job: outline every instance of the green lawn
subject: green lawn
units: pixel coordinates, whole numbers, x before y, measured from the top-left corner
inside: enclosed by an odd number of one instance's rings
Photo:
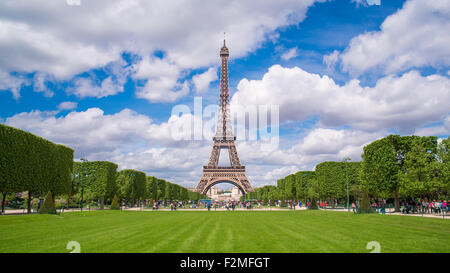
[[[343,212],[307,211],[233,211],[210,212],[202,211],[161,211],[157,212],[147,211],[93,211],[91,212],[71,212],[58,215],[12,215],[0,216],[0,252],[69,252],[65,245],[70,241],[78,241],[81,245],[81,252],[358,252],[367,253],[366,244],[371,241],[378,241],[381,245],[381,252],[450,252],[450,220],[424,218],[418,217],[379,215],[355,215]]]

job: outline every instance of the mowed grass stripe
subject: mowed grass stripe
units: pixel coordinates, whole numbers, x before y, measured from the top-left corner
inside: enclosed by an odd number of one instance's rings
[[[70,252],[65,248],[68,241],[80,241],[82,252],[369,252],[365,245],[370,241],[379,241],[383,252],[450,252],[450,220],[415,217],[380,215],[354,215],[350,213],[326,211],[264,212],[250,211],[219,212],[191,211],[146,211],[93,211],[89,212],[72,212],[59,215],[24,215],[0,217],[0,252]]]

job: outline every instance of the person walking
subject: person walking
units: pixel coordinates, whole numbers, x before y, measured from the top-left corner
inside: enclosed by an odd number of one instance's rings
[[[351,206],[352,206],[352,209],[353,213],[356,213],[356,206],[354,202],[353,202]]]

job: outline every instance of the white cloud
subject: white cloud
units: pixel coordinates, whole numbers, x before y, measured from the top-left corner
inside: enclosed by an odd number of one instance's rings
[[[45,83],[47,81],[51,78],[50,76],[43,73],[35,73],[34,77],[33,78],[33,90],[36,92],[41,92],[45,94],[43,95],[47,97],[51,97],[55,94],[49,89],[48,89]]]
[[[22,86],[28,82],[22,77],[11,76],[10,73],[3,71],[0,68],[0,91],[5,90],[10,90],[13,95],[14,98],[17,99],[20,97],[20,90]]]
[[[414,132],[415,135],[424,136],[446,136],[450,135],[450,115],[447,116],[447,117],[443,119],[442,123],[439,125],[423,127],[416,129],[415,134]]]
[[[290,120],[299,122],[318,115],[320,123],[325,126],[336,126],[349,125],[359,130],[374,131],[393,128],[406,133],[412,133],[414,129],[429,123],[441,120],[448,112],[448,101],[450,101],[450,79],[444,76],[432,75],[424,77],[414,70],[399,77],[393,76],[387,76],[379,80],[374,87],[362,87],[358,80],[352,80],[342,86],[336,84],[331,78],[307,72],[297,67],[291,68],[284,68],[278,65],[273,65],[261,80],[252,80],[242,79],[238,85],[238,90],[233,97],[231,103],[235,104],[280,105],[280,123]]]
[[[339,59],[339,51],[335,50],[333,52],[327,55],[324,55],[323,60],[323,64],[324,62],[327,66],[328,71],[329,70],[333,70],[335,66]]]
[[[142,129],[150,126],[151,120],[146,116],[140,115],[129,109],[125,109],[118,113],[111,115],[104,115],[103,109],[95,108],[91,108],[83,112],[72,112],[63,117],[55,117],[53,112],[46,112],[36,111],[20,113],[6,119],[5,124],[26,130],[55,142],[67,145],[77,150],[86,154],[99,152],[112,151],[120,144],[128,143],[133,143],[133,138],[136,137],[146,138],[146,132]]]
[[[64,110],[71,110],[77,108],[77,103],[75,102],[65,101],[67,102],[63,102],[59,104],[57,108],[59,108],[57,109],[61,111]]]
[[[173,141],[171,133],[171,127],[176,127],[183,123],[191,121],[192,116],[186,115],[176,119],[172,117],[166,122],[157,125],[148,117],[126,109],[114,114],[105,114],[100,108],[91,108],[82,112],[72,112],[62,117],[55,117],[58,111],[48,112],[34,111],[27,113],[20,113],[6,119],[6,124],[29,131],[57,143],[63,144],[75,149],[75,158],[86,157],[90,160],[105,160],[117,163],[120,169],[133,168],[178,183],[188,186],[195,186],[200,178],[203,166],[207,163],[212,147],[212,141]],[[310,170],[318,163],[325,160],[340,160],[344,157],[349,156],[354,160],[358,160],[365,144],[381,136],[385,133],[369,133],[353,130],[337,130],[316,128],[307,133],[304,138],[286,143],[281,148],[262,142],[238,142],[237,147],[242,163],[246,165],[247,174],[254,187],[274,183],[278,179],[298,170]]]
[[[299,55],[296,47],[292,48],[285,52],[281,55],[281,59],[286,60],[287,60],[297,57]]]
[[[107,0],[85,1],[79,6],[68,5],[63,1],[58,1],[32,0],[0,1],[0,69],[6,73],[12,72],[29,73],[38,71],[53,76],[58,80],[69,80],[74,76],[94,68],[101,68],[111,62],[120,60],[123,52],[135,53],[143,57],[158,50],[164,51],[167,62],[175,65],[182,70],[206,67],[217,64],[218,52],[223,31],[227,31],[227,43],[231,51],[232,58],[239,58],[258,48],[264,40],[273,36],[277,27],[298,23],[304,19],[307,9],[316,1],[312,0],[287,0],[260,2],[256,5],[252,2],[233,0],[208,1],[198,0],[187,0],[170,3],[166,1],[122,0],[112,2]],[[154,101],[172,101],[186,94],[188,88],[183,84],[175,86],[172,79],[166,81],[148,81],[148,85],[138,92],[138,96]],[[95,97],[114,94],[99,87],[94,89]],[[92,95],[84,89],[77,93],[82,96]],[[168,98],[161,96],[162,90],[170,90]],[[85,82],[80,85],[80,89],[90,86]],[[18,92],[13,90],[17,98]],[[6,82],[0,85],[7,86]]]
[[[92,79],[88,78],[77,78],[74,82],[74,86],[68,89],[68,93],[72,93],[76,95],[81,98],[88,97],[93,97],[100,98],[105,97],[119,93],[124,91],[123,85],[119,85],[114,83],[111,77],[107,77],[107,78],[103,80],[99,86],[93,83]]]
[[[409,0],[404,5],[402,9],[385,19],[381,26],[381,30],[364,33],[352,39],[349,46],[340,56],[342,69],[349,72],[353,75],[359,75],[369,70],[380,69],[382,73],[388,74],[406,70],[415,67],[424,67],[429,66],[437,68],[441,68],[450,65],[450,34],[450,0]]]
[[[196,92],[198,94],[205,93],[208,89],[209,86],[211,82],[216,81],[218,78],[217,67],[212,67],[203,73],[199,74],[198,74],[192,77],[192,80],[195,86]]]
[[[74,94],[81,98],[88,97],[92,97],[101,98],[113,95],[120,93],[124,91],[124,84],[126,83],[128,76],[133,75],[131,74],[135,73],[133,66],[127,65],[124,60],[121,59],[117,61],[111,62],[102,69],[109,76],[104,79],[100,81],[100,85],[95,82],[98,81],[93,73],[91,73],[91,77],[79,77],[74,80],[73,85],[66,89],[67,94]]]
[[[43,12],[39,17],[44,22],[35,22],[38,24],[51,20],[61,21],[62,20],[70,20],[68,17],[61,14],[57,15],[55,7],[48,7],[55,4],[50,2],[42,3],[40,7],[38,1],[29,4],[28,8],[22,6],[28,3],[17,1],[7,3],[6,1],[0,4],[2,12],[0,16],[0,57],[2,60],[0,69],[7,71],[12,71],[26,73],[31,73],[37,71],[43,72],[54,76],[59,79],[67,79],[90,68],[103,66],[118,57],[119,49],[112,47],[107,50],[102,50],[94,45],[60,36],[68,35],[69,29],[64,30],[56,21],[53,30],[50,25],[42,28],[29,22],[20,22],[28,20],[25,18],[20,18],[18,12],[27,14],[34,4],[36,9],[32,12]],[[58,31],[63,31],[66,35],[58,35]],[[14,9],[25,8],[22,12]],[[10,9],[13,9],[12,14],[7,14]],[[72,23],[83,24],[82,21]],[[45,13],[51,17],[45,18]],[[34,20],[39,19],[34,17],[29,19]],[[15,13],[18,17],[12,18]],[[54,12],[54,14],[47,14],[50,12]]]
[[[265,174],[264,175],[265,180],[272,181],[277,181],[277,180],[291,174],[295,173],[301,170],[296,166],[286,166],[284,167],[278,168],[270,171]]]
[[[146,57],[136,65],[135,64],[136,74],[133,76],[137,79],[142,79],[147,80],[143,87],[138,88],[137,93],[137,97],[146,99],[152,102],[173,102],[189,93],[189,86],[187,81],[181,83],[177,80],[182,74],[181,68],[178,65],[171,63],[167,60],[154,57],[152,58]]]
[[[338,130],[332,129],[316,128],[311,131],[303,140],[302,142],[292,147],[292,150],[302,154],[304,156],[311,156],[324,159],[323,161],[332,159],[339,161],[346,157],[350,157],[354,160],[361,160],[362,147],[371,142],[386,135],[388,132],[376,132],[370,133],[354,130]]]

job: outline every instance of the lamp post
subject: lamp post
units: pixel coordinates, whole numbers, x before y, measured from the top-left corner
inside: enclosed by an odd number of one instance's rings
[[[346,183],[347,199],[347,209],[349,212],[349,194],[348,177],[348,161],[351,159],[348,157],[344,159],[346,166]]]
[[[82,171],[82,180],[81,187],[82,185],[81,194],[81,212],[83,209],[83,201],[84,185],[85,169],[84,165],[83,164]],[[88,162],[88,160],[84,158],[80,158],[80,160],[84,163]]]
[[[132,185],[131,183],[132,189],[132,205],[134,208],[134,184],[135,180],[134,177],[135,179],[135,175],[136,174],[132,173],[129,175],[132,176]]]
[[[306,210],[308,208],[307,203],[307,193],[306,188],[305,186],[304,191],[305,200],[304,201]],[[303,180],[304,180],[307,174],[305,173],[302,174]],[[306,185],[305,181],[301,181],[303,182],[303,186],[304,184],[306,187]]]

